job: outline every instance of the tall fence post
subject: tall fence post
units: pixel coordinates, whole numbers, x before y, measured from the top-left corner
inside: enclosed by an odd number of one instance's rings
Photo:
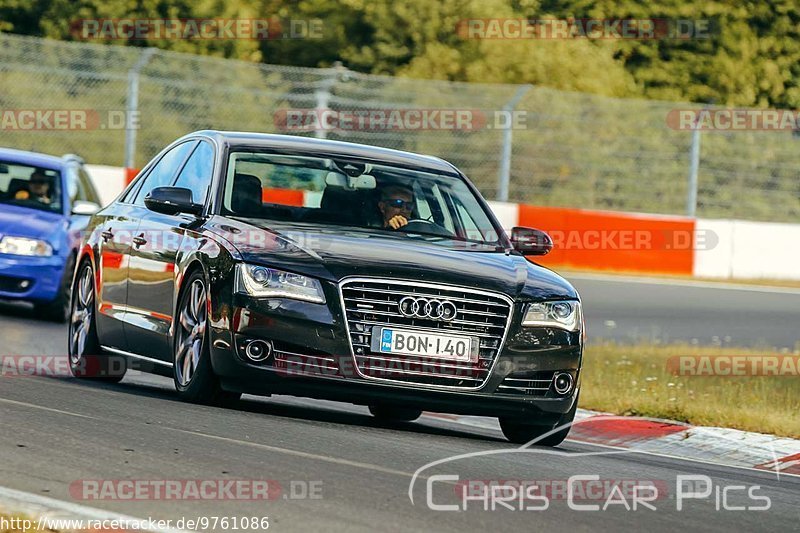
[[[692,217],[696,217],[698,185],[698,178],[701,138],[700,119],[702,114],[708,110],[703,110],[697,113],[697,118],[692,131],[692,136],[690,150],[690,162],[687,189],[686,212],[687,216]]]
[[[498,179],[498,192],[496,196],[497,201],[507,202],[509,194],[510,171],[512,151],[513,133],[513,113],[516,106],[523,97],[532,87],[531,85],[522,85],[518,89],[510,101],[503,107],[503,111],[511,115],[503,131],[503,135],[501,155]]]
[[[126,168],[135,168],[135,163],[136,135],[139,121],[133,119],[134,114],[138,112],[139,76],[141,70],[146,65],[158,49],[150,47],[145,49],[137,62],[128,73],[128,82],[126,102],[126,127],[125,150],[125,159],[124,164]]]
[[[341,62],[337,61],[333,65],[325,79],[324,78],[315,92],[315,106],[316,122],[318,126],[315,130],[315,137],[323,139],[327,137],[327,131],[326,126],[323,122],[323,118],[327,116],[325,112],[329,109],[329,104],[333,88],[337,82],[340,76],[347,72],[347,68],[343,66]]]

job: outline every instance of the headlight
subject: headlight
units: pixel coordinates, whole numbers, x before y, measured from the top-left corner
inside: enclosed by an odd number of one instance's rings
[[[318,280],[301,275],[256,265],[244,264],[238,264],[236,268],[235,291],[255,297],[271,298],[280,297],[295,299],[316,303],[325,303],[325,299],[320,282]]]
[[[7,236],[0,239],[0,253],[16,255],[29,256],[49,257],[53,255],[53,249],[47,242],[39,240],[20,237]]]
[[[554,327],[570,331],[574,331],[580,329],[581,319],[581,312],[580,303],[576,301],[556,301],[552,302],[540,302],[528,304],[521,326],[539,326]]]

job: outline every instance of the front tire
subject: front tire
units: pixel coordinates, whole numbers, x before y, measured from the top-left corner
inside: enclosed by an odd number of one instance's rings
[[[122,380],[127,370],[127,361],[121,357],[111,357],[102,350],[97,332],[95,319],[96,311],[94,273],[90,263],[86,260],[81,266],[71,293],[68,345],[68,354],[70,371],[75,378],[89,378],[94,380],[115,383]]]
[[[540,439],[532,444],[539,446],[545,446],[554,447],[559,445],[565,440],[569,433],[577,410],[578,399],[576,398],[572,408],[568,412],[563,414],[555,424],[551,425],[532,425],[518,419],[508,418],[500,418],[499,420],[502,432],[509,441],[516,444],[525,444],[535,439]],[[543,438],[539,438],[553,430],[564,425],[567,426]]]
[[[53,301],[44,303],[38,303],[34,305],[36,315],[48,321],[59,323],[67,321],[70,317],[71,309],[71,285],[75,267],[75,257],[72,255],[66,264],[58,295]]]
[[[227,405],[233,403],[240,398],[241,394],[225,391],[221,388],[218,377],[214,374],[210,359],[210,349],[208,339],[208,313],[209,303],[208,290],[201,271],[195,271],[186,281],[180,297],[175,319],[175,334],[173,348],[173,374],[175,386],[179,397],[188,402],[211,405]]]

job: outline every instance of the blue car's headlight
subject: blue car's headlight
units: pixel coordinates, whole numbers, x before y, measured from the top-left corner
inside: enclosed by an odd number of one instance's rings
[[[0,253],[15,255],[28,256],[49,257],[53,255],[53,250],[50,244],[41,240],[10,236],[5,236],[0,241]]]
[[[555,301],[551,302],[539,302],[528,304],[521,326],[536,326],[553,327],[573,331],[580,329],[581,325],[581,309],[579,301]]]
[[[235,291],[255,297],[270,298],[280,297],[301,300],[316,303],[325,303],[325,297],[320,282],[314,278],[257,265],[245,264],[238,264],[236,268],[235,285]]]

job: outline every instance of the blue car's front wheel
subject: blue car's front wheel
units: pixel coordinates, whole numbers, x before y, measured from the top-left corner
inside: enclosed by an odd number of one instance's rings
[[[71,255],[66,264],[57,296],[52,302],[40,303],[35,304],[36,314],[46,320],[62,323],[66,321],[70,315],[70,301],[72,276],[74,272],[75,264],[75,257]]]

